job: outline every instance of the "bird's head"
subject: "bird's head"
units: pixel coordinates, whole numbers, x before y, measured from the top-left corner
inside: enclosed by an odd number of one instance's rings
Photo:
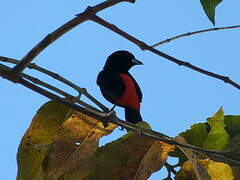
[[[117,72],[121,72],[126,73],[132,66],[137,65],[142,65],[143,63],[135,58],[135,56],[129,52],[124,50],[120,50],[115,52],[108,57],[104,67],[104,70],[107,70]]]

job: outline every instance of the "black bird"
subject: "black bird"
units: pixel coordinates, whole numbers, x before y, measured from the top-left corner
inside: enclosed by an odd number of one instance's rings
[[[98,74],[97,81],[97,85],[99,86],[103,96],[110,102],[125,109],[125,117],[126,121],[133,123],[137,123],[143,121],[140,112],[140,105],[142,98],[142,93],[140,88],[135,79],[131,75],[128,71],[135,65],[142,65],[143,63],[136,59],[135,59],[134,55],[129,52],[124,50],[120,50],[115,52],[108,57],[104,67],[102,71]]]

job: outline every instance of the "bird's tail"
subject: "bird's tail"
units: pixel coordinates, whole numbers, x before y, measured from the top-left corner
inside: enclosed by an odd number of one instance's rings
[[[127,121],[135,124],[144,120],[142,118],[140,112],[134,109],[129,107],[125,107],[125,117],[126,121]]]

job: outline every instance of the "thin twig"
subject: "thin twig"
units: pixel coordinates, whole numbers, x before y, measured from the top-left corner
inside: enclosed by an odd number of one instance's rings
[[[99,111],[100,112],[98,109],[81,100],[78,98],[67,93],[62,90],[51,85],[36,78],[26,74],[22,73],[19,74],[19,75],[27,79],[36,84],[40,85],[49,89],[57,93],[66,97],[67,98],[69,98],[75,102],[78,103],[83,106],[87,108],[91,109],[95,111]]]
[[[137,134],[141,134],[144,136],[154,139],[159,140],[172,145],[175,145],[190,149],[195,150],[193,151],[199,152],[206,155],[211,155],[211,158],[215,158],[215,160],[223,159],[226,162],[232,165],[239,166],[240,166],[240,162],[228,158],[222,155],[232,152],[230,152],[216,151],[203,149],[199,147],[194,146],[190,144],[183,144],[176,141],[172,138],[161,133],[151,130],[139,129],[139,127],[134,124],[124,121],[120,119],[115,116],[115,117],[109,119],[109,122],[118,125],[127,129],[139,133]]]
[[[100,118],[99,120],[104,122],[104,118],[108,116],[108,113],[103,112],[95,111],[91,109],[85,108],[75,104],[71,101],[67,99],[64,99],[42,88],[24,79],[19,75],[21,74],[17,74],[14,76],[12,76],[12,69],[2,64],[0,64],[0,76],[1,76],[6,79],[15,83],[17,83],[21,84],[26,87],[44,96],[57,102],[65,105],[69,107],[74,109],[74,110],[82,112],[94,118]]]
[[[169,172],[174,174],[175,176],[177,172],[174,168],[175,167],[169,164],[170,163],[165,162],[164,166],[166,167]]]
[[[21,63],[17,64],[13,69],[12,74],[16,74],[23,71],[33,59],[52,43],[59,38],[64,34],[72,29],[78,25],[88,20],[93,15],[104,9],[108,8],[112,6],[121,2],[130,2],[134,4],[135,0],[107,0],[97,5],[92,7],[88,7],[85,11],[63,25],[56,30],[49,34],[34,47],[22,58]]]
[[[86,88],[82,88],[78,86],[70,81],[64,78],[56,73],[53,72],[39,66],[34,63],[30,63],[27,67],[30,69],[32,69],[36,70],[53,78],[67,85],[76,90],[79,94],[83,94],[100,108],[105,112],[107,112],[110,110],[106,107],[96,99],[87,92]],[[19,60],[2,56],[0,56],[0,61],[6,62],[8,63],[19,64],[20,62]],[[61,91],[57,90],[56,92],[58,91],[58,93],[65,96],[64,94],[60,93],[59,92]],[[82,100],[80,104],[84,105],[82,104],[84,103]],[[53,90],[53,87],[51,88],[48,87],[48,88]],[[86,107],[88,106],[85,102]]]
[[[163,44],[168,43],[174,40],[184,37],[191,36],[191,35],[203,33],[211,31],[215,31],[229,29],[240,28],[240,25],[238,25],[234,26],[220,27],[207,29],[191,32],[190,32],[178,35],[167,39],[159,42],[152,45],[151,44],[151,48],[152,46],[153,48]]]
[[[98,16],[94,15],[91,20],[103,26],[112,31],[116,32],[116,33],[132,42],[138,46],[143,50],[147,50],[162,57],[166,58],[166,59],[179,65],[180,66],[184,66],[191,69],[203,74],[204,74],[223,81],[237,88],[238,89],[240,89],[240,85],[233,81],[227,76],[223,76],[209,71],[205,70],[193,65],[188,62],[183,61],[178,59],[174,57],[164,53],[158,50],[153,48],[142,41],[141,41],[127,33],[120,29],[116,26],[112,24],[111,24]]]

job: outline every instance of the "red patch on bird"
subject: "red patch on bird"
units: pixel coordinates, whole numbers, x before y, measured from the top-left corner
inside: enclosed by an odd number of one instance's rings
[[[139,111],[140,109],[140,102],[136,89],[134,82],[127,74],[120,74],[121,79],[122,78],[125,88],[125,90],[120,98],[115,101],[119,104],[119,105],[131,107],[132,108]]]

